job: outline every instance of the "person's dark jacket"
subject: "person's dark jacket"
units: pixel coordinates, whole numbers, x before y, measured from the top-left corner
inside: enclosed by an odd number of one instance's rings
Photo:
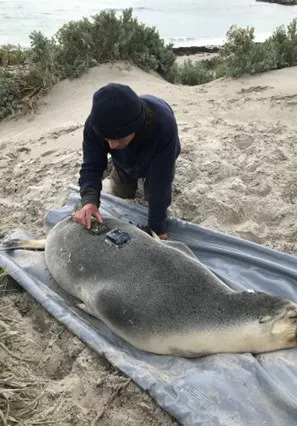
[[[102,187],[101,179],[107,166],[107,153],[111,154],[113,163],[116,168],[133,178],[147,177],[149,184],[149,191],[148,196],[149,208],[148,227],[160,235],[166,231],[166,225],[167,209],[171,202],[171,190],[175,169],[175,162],[180,152],[180,145],[176,121],[172,110],[166,102],[156,97],[150,95],[140,96],[141,101],[144,105],[146,118],[145,123],[128,146],[121,150],[110,149],[107,141],[96,131],[90,115],[86,121],[84,129],[83,152],[83,163],[81,168],[79,181],[82,205],[90,204],[100,205],[100,194]]]

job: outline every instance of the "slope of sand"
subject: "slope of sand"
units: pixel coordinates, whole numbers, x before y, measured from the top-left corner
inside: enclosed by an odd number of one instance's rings
[[[297,154],[296,133],[297,91],[296,68],[290,68],[235,80],[223,79],[202,86],[192,87],[172,86],[153,73],[149,74],[124,64],[104,65],[92,69],[80,79],[61,82],[41,101],[37,114],[27,118],[0,124],[0,202],[1,238],[16,228],[22,228],[39,236],[44,235],[43,218],[48,208],[61,205],[69,184],[76,183],[81,160],[82,133],[84,121],[90,110],[92,94],[96,89],[110,81],[130,84],[139,94],[150,93],[162,97],[170,103],[176,113],[182,145],[182,153],[178,162],[170,214],[287,252],[297,254],[297,183],[296,176]],[[22,351],[28,350],[38,358],[39,366],[33,372],[45,382],[45,394],[67,403],[61,412],[69,415],[63,424],[89,424],[99,415],[98,424],[151,425],[175,424],[173,420],[159,409],[151,400],[132,383],[122,386],[127,380],[54,321],[23,292],[6,298],[4,303],[10,307],[9,311],[18,321],[17,330],[27,343],[15,350]],[[37,349],[32,352],[32,340]],[[114,389],[118,389],[113,399]]]

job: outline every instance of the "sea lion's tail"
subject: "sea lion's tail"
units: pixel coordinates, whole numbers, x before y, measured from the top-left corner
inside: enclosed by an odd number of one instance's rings
[[[0,246],[0,251],[4,251],[21,249],[30,250],[44,250],[45,248],[46,240],[26,240],[16,239],[12,239],[4,242]]]

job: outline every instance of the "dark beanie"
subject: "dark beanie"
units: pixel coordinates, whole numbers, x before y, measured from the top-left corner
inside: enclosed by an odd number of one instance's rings
[[[128,86],[114,83],[110,83],[94,93],[91,114],[92,125],[96,131],[106,139],[117,139],[128,136],[129,134],[137,132],[140,129],[144,122],[144,108],[137,94]]]

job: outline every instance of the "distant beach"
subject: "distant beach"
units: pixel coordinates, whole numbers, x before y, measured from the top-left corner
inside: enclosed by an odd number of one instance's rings
[[[136,18],[147,25],[155,26],[166,42],[171,43],[176,47],[205,46],[220,45],[224,43],[226,33],[232,24],[242,27],[251,26],[255,27],[255,33],[257,41],[263,41],[281,24],[287,25],[293,18],[297,17],[297,6],[283,6],[276,4],[259,2],[255,0],[229,0],[227,4],[221,0],[183,0],[172,2],[165,0],[104,0],[97,4],[90,0],[81,1],[77,0],[66,0],[62,3],[57,0],[43,0],[42,5],[36,0],[28,0],[24,2],[20,0],[2,0],[0,14],[0,44],[10,43],[28,46],[30,42],[29,35],[34,29],[40,31],[47,36],[53,36],[62,25],[71,20],[77,20],[83,17],[90,17],[104,10],[113,10],[120,15],[124,9],[131,7]]]

